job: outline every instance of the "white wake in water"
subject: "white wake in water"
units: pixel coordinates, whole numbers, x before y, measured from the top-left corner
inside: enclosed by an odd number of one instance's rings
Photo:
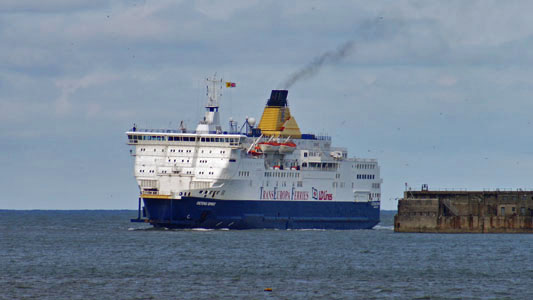
[[[373,229],[374,230],[392,230],[390,231],[394,230],[394,226],[384,226],[377,224],[379,225],[374,226]]]

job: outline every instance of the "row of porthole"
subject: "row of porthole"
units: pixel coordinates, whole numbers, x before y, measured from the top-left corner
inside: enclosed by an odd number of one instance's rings
[[[178,149],[179,154],[180,153],[183,153],[183,151],[184,153],[183,149]],[[176,152],[176,149],[170,149],[170,152]],[[190,153],[193,151],[191,150],[187,150],[184,152],[188,153]]]
[[[141,148],[140,150],[141,152],[145,152],[146,150],[146,148]],[[192,150],[187,150],[184,152],[188,153],[192,153]],[[220,151],[221,154],[225,154],[227,152],[223,150]],[[179,152],[183,153],[184,151],[182,149],[178,149],[178,153]],[[176,152],[176,149],[171,149],[170,152]],[[163,152],[166,150],[162,149],[161,148],[161,152]],[[210,155],[212,152],[212,150],[209,150]],[[204,150],[201,150],[201,153],[204,153]],[[156,149],[152,149],[154,150],[155,153],[156,151]]]
[[[204,190],[206,191],[201,190],[200,189],[199,194],[204,194],[205,192],[205,196],[206,195],[210,193],[214,195],[212,196],[220,194],[223,195],[225,192],[225,190],[219,191],[212,191]]]
[[[282,178],[286,177],[299,178],[300,176],[300,174],[299,173],[287,172],[265,172],[265,177],[282,177]]]
[[[205,172],[201,171],[197,173],[200,175],[204,175]],[[209,175],[214,175],[214,172],[208,172]]]
[[[145,148],[141,148],[140,150],[141,152],[145,152],[147,150]],[[154,152],[156,152],[156,149],[154,149]],[[162,152],[164,152],[164,149],[162,149]]]
[[[357,177],[355,178],[360,179],[375,179],[375,175],[373,174],[357,174]]]
[[[352,165],[352,168],[363,169],[374,169],[376,165],[374,164],[355,164],[357,165]]]
[[[277,187],[281,185],[281,186],[286,187],[287,185],[287,181],[283,181],[280,183],[279,181],[273,182],[272,183],[274,186],[274,182],[275,184],[276,188]],[[301,181],[297,181],[296,183],[296,187],[303,187],[303,182]],[[269,187],[270,185],[270,181],[267,180],[267,181],[263,183],[266,187]],[[292,182],[292,186],[295,187],[295,182]]]
[[[181,163],[182,161],[182,163],[186,162],[182,159]],[[171,159],[169,159],[168,162],[171,162]],[[175,158],[173,162],[176,162],[176,160]],[[189,162],[189,160],[186,161],[188,164]]]
[[[146,148],[140,148],[141,153],[146,151]],[[184,153],[183,149],[178,149],[178,152]],[[176,152],[176,149],[170,149],[170,152]],[[187,150],[184,152],[188,153],[190,153],[193,151],[191,150]],[[166,149],[161,149],[161,152],[164,152],[165,150]],[[153,149],[153,150],[155,153],[157,149]],[[202,152],[203,154],[203,151]]]

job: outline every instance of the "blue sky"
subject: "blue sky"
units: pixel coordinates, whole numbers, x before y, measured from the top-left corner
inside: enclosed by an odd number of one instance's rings
[[[143,127],[176,127],[182,119],[192,128],[201,117],[205,100],[203,78],[215,73],[237,83],[237,88],[226,91],[221,104],[223,125],[231,117],[242,122],[247,115],[259,118],[271,89],[279,88],[287,78],[325,53],[350,45],[345,57],[328,61],[313,75],[296,82],[289,90],[289,105],[303,132],[331,134],[335,145],[347,147],[352,156],[378,158],[384,179],[382,209],[394,209],[407,181],[415,189],[425,182],[432,188],[532,188],[533,56],[533,3],[529,1],[245,1],[208,1],[2,0],[0,4],[0,146],[1,190],[0,209],[136,209],[138,192],[132,172],[133,163],[124,133],[134,122]]]

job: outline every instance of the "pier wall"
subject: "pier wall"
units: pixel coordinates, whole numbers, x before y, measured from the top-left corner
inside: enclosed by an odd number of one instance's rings
[[[533,233],[533,191],[430,191],[406,191],[403,198],[398,201],[398,212],[395,217],[394,226],[396,232],[431,232],[454,233],[521,233],[526,232]]]

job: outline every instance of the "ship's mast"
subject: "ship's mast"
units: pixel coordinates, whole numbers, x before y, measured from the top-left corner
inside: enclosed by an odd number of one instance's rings
[[[196,130],[197,133],[221,133],[222,129],[220,124],[219,111],[219,99],[222,95],[222,87],[223,79],[216,79],[216,74],[211,78],[206,78],[206,86],[207,90],[206,95],[208,99],[204,118],[199,123]]]

